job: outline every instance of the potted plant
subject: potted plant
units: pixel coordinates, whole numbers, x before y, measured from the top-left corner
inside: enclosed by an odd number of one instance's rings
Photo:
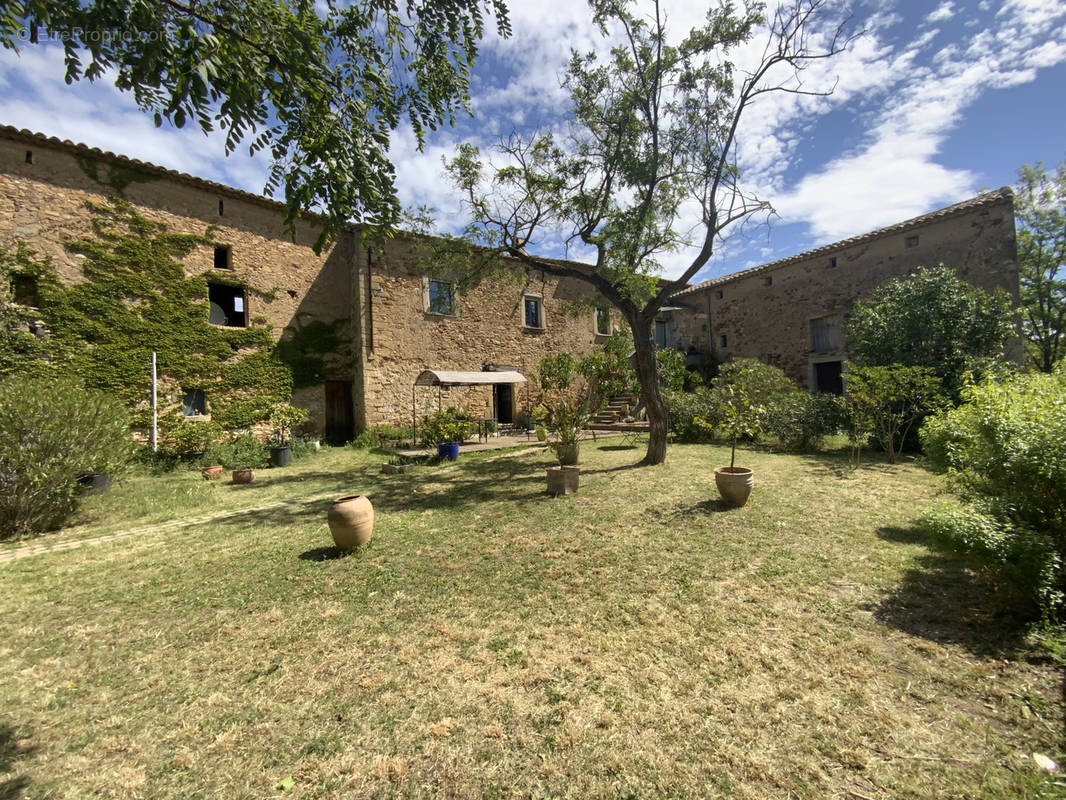
[[[715,387],[718,397],[721,420],[720,425],[730,440],[731,450],[730,466],[726,467],[717,467],[714,472],[716,485],[724,502],[739,508],[746,503],[754,484],[753,469],[735,466],[735,454],[737,439],[742,436],[754,437],[760,432],[766,409],[752,400],[745,378],[749,369],[743,368],[729,383],[719,383]],[[713,429],[714,425],[697,416],[694,422],[704,428]]]
[[[472,428],[470,421],[464,418],[461,411],[453,406],[446,409],[424,417],[420,426],[423,442],[430,446],[436,445],[438,450],[438,457],[443,460],[456,460],[458,456],[459,446],[470,435]]]
[[[271,465],[277,467],[287,466],[291,460],[291,435],[293,429],[306,423],[309,415],[306,409],[294,406],[288,403],[278,403],[273,406],[269,419],[274,428],[271,439],[270,456]]]
[[[254,478],[254,469],[265,463],[267,459],[266,448],[248,433],[244,433],[226,442],[221,442],[210,447],[205,457],[210,456],[208,460],[216,461],[226,469],[232,471],[233,483],[238,484],[250,483]]]

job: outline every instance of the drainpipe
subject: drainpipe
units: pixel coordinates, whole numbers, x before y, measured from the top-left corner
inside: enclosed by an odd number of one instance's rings
[[[708,334],[708,356],[712,358],[714,354],[713,333],[711,314],[710,291],[704,291],[707,320]]]
[[[367,250],[367,262],[366,281],[367,311],[366,315],[367,323],[367,343],[368,357],[373,355],[374,345],[373,309],[372,290],[372,259],[369,247]]]

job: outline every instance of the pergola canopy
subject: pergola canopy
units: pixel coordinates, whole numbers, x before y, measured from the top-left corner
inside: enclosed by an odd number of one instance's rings
[[[432,370],[425,370],[417,376],[414,386],[437,386],[442,387],[523,383],[528,381],[521,373],[514,371],[485,371],[475,372]]]

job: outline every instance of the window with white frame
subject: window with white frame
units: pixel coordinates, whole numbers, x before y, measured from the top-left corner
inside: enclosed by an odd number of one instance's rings
[[[523,318],[525,327],[530,328],[540,329],[544,327],[542,298],[536,295],[523,295]]]

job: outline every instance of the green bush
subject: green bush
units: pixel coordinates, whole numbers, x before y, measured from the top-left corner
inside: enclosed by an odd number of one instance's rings
[[[852,428],[852,438],[855,443],[861,433],[869,432],[875,437],[887,454],[889,463],[895,463],[910,430],[918,427],[928,414],[944,405],[940,381],[931,368],[894,364],[887,366],[850,366],[844,377],[847,390],[847,405]]]
[[[122,405],[103,393],[85,389],[71,379],[10,376],[0,382],[0,538],[27,536],[56,528],[66,522],[77,508],[77,478],[90,473],[113,473],[129,461],[133,454],[127,414]]]
[[[1066,554],[1066,373],[1027,375],[1003,382],[988,382],[963,389],[963,405],[930,418],[921,429],[921,439],[930,466],[948,474],[950,486],[976,510],[996,522],[996,536],[1009,540],[1009,545],[982,545],[990,536],[988,527],[959,529],[977,533],[955,536],[960,545],[992,566],[1004,562],[996,571],[1010,575],[1005,565],[1014,565],[1021,575],[1031,575],[1033,568],[1023,565],[1021,554],[1031,553],[1034,541],[1046,541],[1058,564]],[[1061,572],[1057,566],[1040,570],[1042,583],[1028,586],[1046,606],[1064,590]],[[1061,599],[1054,600],[1055,610],[1062,612]],[[1055,586],[1045,583],[1054,572]]]
[[[669,429],[676,442],[690,443],[708,442],[713,440],[713,428],[722,421],[718,395],[709,388],[701,387],[693,392],[663,390],[663,395],[668,411]],[[695,418],[701,418],[710,424],[710,428],[696,424]]]
[[[263,466],[267,461],[268,455],[267,448],[247,432],[228,440],[214,443],[209,446],[201,460],[204,465],[221,465],[228,470],[254,469]]]
[[[444,443],[463,443],[473,431],[474,427],[470,421],[462,418],[462,414],[458,408],[450,407],[446,409],[424,417],[419,427],[419,433],[425,445],[434,446]]]
[[[766,431],[773,436],[787,449],[803,452],[818,449],[827,436],[836,434],[846,426],[846,413],[842,398],[828,393],[808,393],[797,390],[774,398],[768,408],[766,426]]]
[[[363,431],[354,437],[347,445],[354,449],[366,450],[375,449],[381,446],[381,439],[379,435],[375,430],[371,428]]]

